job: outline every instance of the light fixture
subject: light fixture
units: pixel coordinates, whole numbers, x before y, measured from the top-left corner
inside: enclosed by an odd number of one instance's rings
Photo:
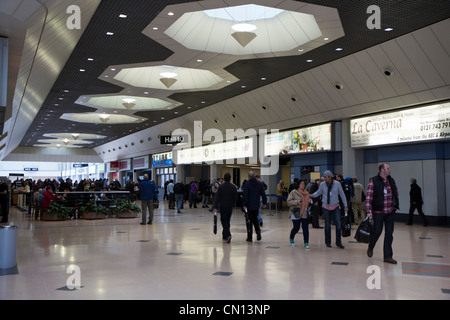
[[[384,73],[386,76],[390,76],[394,74],[394,72],[392,68],[391,67],[387,67],[384,69]]]
[[[92,58],[87,58],[88,61],[94,61],[94,59]]]
[[[111,36],[115,34],[112,32],[106,32],[106,35]]]
[[[77,140],[79,136],[79,134],[75,133],[73,133],[72,136],[74,140]]]
[[[87,70],[83,69],[79,69],[80,72],[85,72]]]
[[[169,16],[173,16],[175,14],[171,11],[169,12],[168,13]]]
[[[307,63],[310,63],[314,61],[311,59],[306,60]]]
[[[127,18],[127,15],[125,14],[120,14],[119,17],[122,18]]]
[[[341,51],[344,49],[340,47],[339,47],[334,50],[336,51]]]
[[[131,110],[136,104],[134,103],[136,100],[132,98],[125,98],[121,100],[124,101],[122,104],[127,110]]]
[[[389,32],[395,30],[393,28],[389,27],[387,28],[385,28],[384,31]]]
[[[58,149],[62,146],[60,144],[56,144],[57,149]]]
[[[100,114],[99,116],[100,120],[104,123],[107,123],[109,120],[109,115],[105,114]]]
[[[63,142],[66,146],[69,142],[69,139],[67,138],[66,137],[63,141]]]
[[[254,33],[250,32],[234,32],[234,33],[230,35],[243,47],[245,47],[253,40],[258,36]]]
[[[234,31],[241,32],[251,32],[257,29],[258,28],[254,25],[249,23],[239,23],[232,25],[232,27],[231,27]]]
[[[176,72],[170,71],[160,72],[160,76],[162,76],[162,78],[158,79],[168,88],[169,88],[178,80],[174,78],[178,75]]]

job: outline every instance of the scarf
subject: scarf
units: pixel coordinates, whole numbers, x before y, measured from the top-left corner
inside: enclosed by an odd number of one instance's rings
[[[302,215],[304,211],[307,207],[309,202],[309,196],[308,198],[309,193],[305,190],[298,189],[297,191],[298,191],[302,198],[301,211],[300,211]]]
[[[332,179],[331,184],[326,183],[328,184],[326,184],[328,188],[327,200],[327,204],[330,204],[331,190],[333,186],[334,182],[334,179]]]

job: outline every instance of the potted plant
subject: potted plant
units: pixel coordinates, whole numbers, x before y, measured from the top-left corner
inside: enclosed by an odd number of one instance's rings
[[[65,220],[69,217],[70,213],[70,209],[64,206],[58,201],[53,201],[51,202],[49,207],[44,211],[42,216],[42,220],[49,221],[60,221]]]
[[[95,202],[91,201],[90,201],[80,208],[81,214],[81,218],[86,219],[104,219],[108,211],[108,208],[104,206],[96,204]]]
[[[125,200],[121,200],[116,203],[116,209],[115,207],[117,219],[118,218],[136,218],[141,209],[138,205],[129,202],[129,201]]]

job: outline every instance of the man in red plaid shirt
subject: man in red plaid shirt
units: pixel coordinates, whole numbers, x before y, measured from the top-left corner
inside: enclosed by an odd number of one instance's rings
[[[367,254],[371,258],[373,254],[373,249],[382,232],[384,223],[385,227],[384,248],[383,246],[384,262],[395,264],[398,262],[393,259],[393,252],[392,248],[394,225],[394,216],[397,209],[399,209],[399,203],[398,190],[394,180],[390,175],[391,171],[389,163],[384,163],[379,166],[379,171],[378,175],[371,178],[367,187],[366,196],[366,210],[368,218],[374,220],[374,230],[370,237]]]

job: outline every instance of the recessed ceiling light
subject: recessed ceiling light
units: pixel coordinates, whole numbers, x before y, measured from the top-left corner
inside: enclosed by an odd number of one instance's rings
[[[171,12],[168,12],[169,17],[170,16],[173,16],[174,14],[174,13],[170,11]]]
[[[298,49],[298,52],[303,52],[305,50],[303,49]]]
[[[106,35],[111,36],[115,34],[112,32],[106,32]]]
[[[340,47],[339,47],[334,50],[336,51],[341,51],[344,49]]]
[[[327,37],[324,38],[325,42],[326,41],[330,39]]]
[[[158,30],[158,27],[153,27],[153,30]]]
[[[112,71],[113,71],[117,70],[114,68],[109,69]]]
[[[199,62],[203,62],[203,60],[202,59],[198,59],[195,61]]]
[[[262,81],[267,80],[267,78],[263,77],[261,79]]]
[[[119,17],[122,18],[127,18],[127,15],[125,14],[120,14]]]
[[[246,88],[246,86],[244,85],[242,85],[241,88]]]
[[[79,69],[80,72],[85,72],[87,70],[83,69]]]
[[[86,60],[90,61],[94,61],[94,59],[93,58],[89,58]]]
[[[313,60],[312,59],[308,59],[308,60],[305,61],[309,63],[313,62]]]
[[[389,32],[389,31],[393,31],[394,29],[390,27],[386,28],[385,27],[384,31]]]

